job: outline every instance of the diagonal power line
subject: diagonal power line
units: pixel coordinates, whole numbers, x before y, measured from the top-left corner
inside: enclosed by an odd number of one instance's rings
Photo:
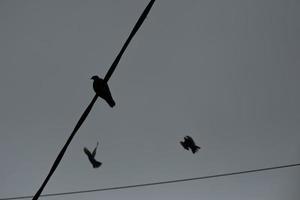
[[[85,120],[92,108],[98,97],[97,93],[95,95],[90,103],[84,112],[75,126],[74,129],[68,139],[55,160],[49,172],[44,181],[36,193],[33,197],[32,200],[37,200],[41,194],[44,188],[54,172],[59,164],[62,158],[65,153],[67,148],[71,142],[76,133],[79,129]],[[128,38],[121,49],[107,73],[104,80],[107,82],[110,78],[113,73],[123,54],[129,43],[138,30],[141,25],[145,19],[155,1],[156,0],[151,0],[139,18]]]
[[[113,73],[119,62],[124,52],[131,40],[138,30],[147,16],[149,12],[155,1],[156,0],[151,0],[143,12],[133,28],[129,36],[121,49],[119,53],[112,64],[106,75],[104,79],[107,83]]]
[[[266,168],[262,168],[249,170],[241,171],[226,173],[211,175],[198,177],[182,179],[179,179],[164,181],[147,183],[132,185],[113,187],[103,188],[97,189],[85,190],[66,192],[56,193],[52,193],[41,195],[40,196],[44,197],[57,196],[61,196],[74,194],[78,194],[96,192],[108,191],[126,189],[142,187],[158,185],[169,184],[173,183],[186,182],[199,180],[216,178],[223,177],[238,175],[267,171],[286,168],[296,167],[300,166],[300,162],[295,164],[283,165],[270,167]],[[19,197],[0,198],[0,200],[11,200],[28,199],[33,197],[31,196],[17,196]]]

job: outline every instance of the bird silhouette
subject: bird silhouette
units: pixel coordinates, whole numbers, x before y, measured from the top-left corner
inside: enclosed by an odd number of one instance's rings
[[[102,164],[102,163],[96,160],[95,157],[97,149],[99,143],[97,141],[97,144],[92,153],[85,147],[84,148],[84,152],[88,157],[88,158],[91,163],[93,167],[93,168],[97,168],[101,166]]]
[[[182,145],[184,149],[188,150],[190,149],[194,155],[200,148],[200,147],[196,145],[192,138],[189,136],[185,136],[184,139],[184,141],[180,141],[181,146]]]
[[[103,99],[108,103],[110,107],[114,107],[115,105],[115,101],[113,99],[109,88],[107,82],[95,75],[90,78],[93,80],[93,88],[97,95]]]

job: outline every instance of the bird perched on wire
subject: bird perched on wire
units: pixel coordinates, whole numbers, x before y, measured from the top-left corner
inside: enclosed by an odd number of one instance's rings
[[[114,107],[115,105],[115,101],[113,99],[109,88],[107,82],[95,75],[90,78],[93,80],[93,88],[97,95],[103,99],[108,103],[110,107]]]
[[[96,160],[95,157],[98,146],[99,143],[97,141],[97,144],[92,153],[85,147],[84,148],[84,152],[88,157],[88,158],[91,163],[93,167],[93,168],[97,168],[101,166],[102,164],[102,163]]]
[[[201,147],[197,146],[194,141],[190,136],[185,136],[184,139],[184,141],[180,141],[180,143],[183,147],[184,149],[188,150],[190,149],[194,155]]]

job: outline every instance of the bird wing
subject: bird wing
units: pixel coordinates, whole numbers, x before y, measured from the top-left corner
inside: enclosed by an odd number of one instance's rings
[[[188,143],[193,146],[195,146],[195,142],[194,141],[190,136],[186,136],[185,138]]]
[[[147,16],[151,8],[155,1],[156,0],[151,0],[139,18],[132,30],[129,36],[121,49],[119,53],[112,64],[110,68],[105,76],[104,81],[107,82],[109,82],[108,81],[112,75],[118,64],[123,54],[131,40],[138,30]]]
[[[192,138],[189,136],[185,136],[184,139],[188,141],[189,140]]]
[[[186,141],[180,141],[180,143],[184,149],[188,150],[188,147]]]
[[[84,152],[88,157],[89,159],[93,157],[93,156],[89,150],[85,147],[84,148]]]
[[[93,151],[91,155],[94,157],[95,157],[98,146],[99,143],[97,141],[97,144]]]

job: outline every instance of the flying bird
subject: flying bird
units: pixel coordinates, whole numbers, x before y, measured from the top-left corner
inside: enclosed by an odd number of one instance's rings
[[[184,149],[188,150],[190,149],[194,155],[200,148],[200,147],[196,145],[193,139],[189,136],[185,136],[184,139],[184,141],[180,141],[181,146],[182,145]]]
[[[102,163],[96,160],[95,157],[97,149],[99,143],[97,141],[97,144],[95,148],[92,153],[85,147],[84,148],[84,152],[88,157],[88,158],[91,163],[93,167],[93,168],[97,168],[101,166],[102,164]]]
[[[115,105],[115,101],[113,99],[109,88],[107,82],[95,75],[90,78],[93,80],[93,88],[97,95],[103,99],[108,103],[110,107],[114,107]]]

